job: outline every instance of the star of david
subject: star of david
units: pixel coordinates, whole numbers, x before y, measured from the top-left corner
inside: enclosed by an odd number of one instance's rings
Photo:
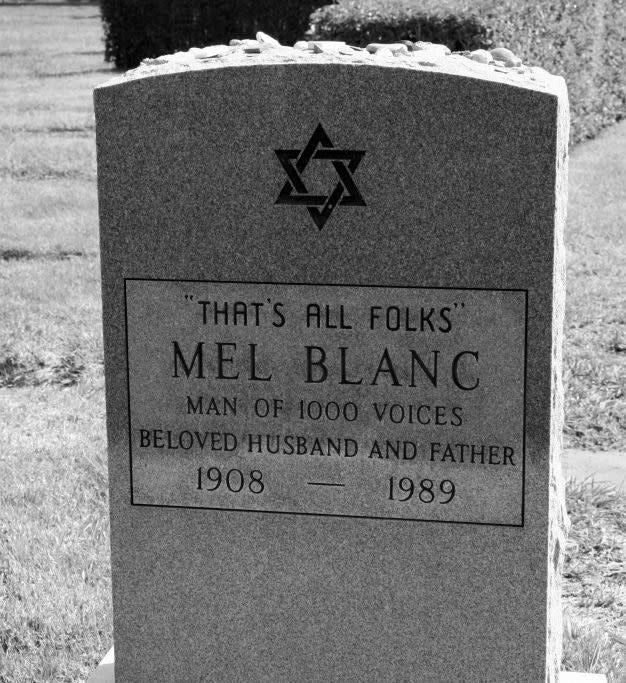
[[[347,206],[367,206],[354,181],[353,176],[366,151],[336,149],[320,123],[319,124],[303,150],[274,150],[288,178],[274,204],[280,204],[305,206],[319,230],[323,228],[333,211],[338,205]],[[337,173],[338,181],[333,190],[327,195],[309,194],[301,176],[313,158],[330,162]]]

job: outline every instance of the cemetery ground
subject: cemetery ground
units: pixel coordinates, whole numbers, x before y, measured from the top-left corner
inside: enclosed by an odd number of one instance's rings
[[[0,401],[3,417],[0,430],[0,681],[71,681],[84,679],[112,643],[109,573],[106,468],[92,86],[106,79],[111,69],[102,61],[101,27],[96,6],[36,7],[0,7],[0,211]],[[626,188],[626,121],[573,151],[570,167],[570,197],[566,238],[568,258],[568,299],[565,340],[566,444],[594,451],[608,449],[626,451],[625,412],[626,330],[622,283],[626,280],[625,238]],[[565,667],[572,670],[608,673],[614,682],[626,678],[626,576],[623,553],[626,542],[626,497],[611,487],[588,483],[568,485],[568,503],[572,524],[565,569]]]

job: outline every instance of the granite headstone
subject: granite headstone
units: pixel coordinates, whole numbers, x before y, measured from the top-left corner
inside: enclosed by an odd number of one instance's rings
[[[510,51],[457,54],[426,44],[373,45],[362,51],[339,43],[301,43],[287,49],[261,37],[157,58],[95,90],[102,259],[116,681],[554,681],[560,664],[559,574],[563,521],[558,462],[561,426],[560,351],[564,290],[563,245],[568,127],[567,95],[563,79],[523,65]]]

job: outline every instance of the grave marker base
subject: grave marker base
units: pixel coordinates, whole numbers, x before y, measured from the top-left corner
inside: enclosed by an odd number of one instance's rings
[[[98,667],[89,678],[86,683],[115,683],[114,664],[114,648],[111,648],[101,662]],[[573,672],[560,672],[560,683],[607,683],[607,679],[605,675],[601,674],[597,674]]]

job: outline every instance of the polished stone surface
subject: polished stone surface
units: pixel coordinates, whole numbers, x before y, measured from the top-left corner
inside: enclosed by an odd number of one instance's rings
[[[568,104],[562,79],[506,71],[441,53],[441,64],[333,52],[293,55],[274,51],[229,53],[189,67],[185,57],[150,65],[95,91],[103,280],[116,665],[118,681],[260,680],[379,681],[384,680],[553,681],[560,661],[559,571],[564,540],[559,454],[561,429],[560,350],[564,292],[563,243]],[[263,425],[267,434],[354,439],[360,456],[258,452],[226,446],[225,434],[257,434]],[[298,400],[360,404],[357,422],[298,418]],[[429,407],[432,424],[380,422],[371,406],[374,401]],[[426,309],[401,330],[372,327],[371,308]],[[220,305],[248,303],[248,324],[211,320],[211,304],[197,304],[197,297]],[[239,415],[189,411],[199,398],[241,397]],[[374,441],[416,444],[416,458],[368,457]],[[252,413],[257,399],[284,401],[289,409],[263,418]],[[301,319],[309,303],[320,306],[319,324]],[[457,443],[486,447],[478,464]],[[253,321],[253,304],[267,304],[272,317]],[[348,328],[336,327],[342,303]],[[306,489],[316,482],[346,486]],[[277,301],[287,323],[278,328]],[[451,330],[440,313],[450,307]],[[307,475],[340,476],[319,482]]]

